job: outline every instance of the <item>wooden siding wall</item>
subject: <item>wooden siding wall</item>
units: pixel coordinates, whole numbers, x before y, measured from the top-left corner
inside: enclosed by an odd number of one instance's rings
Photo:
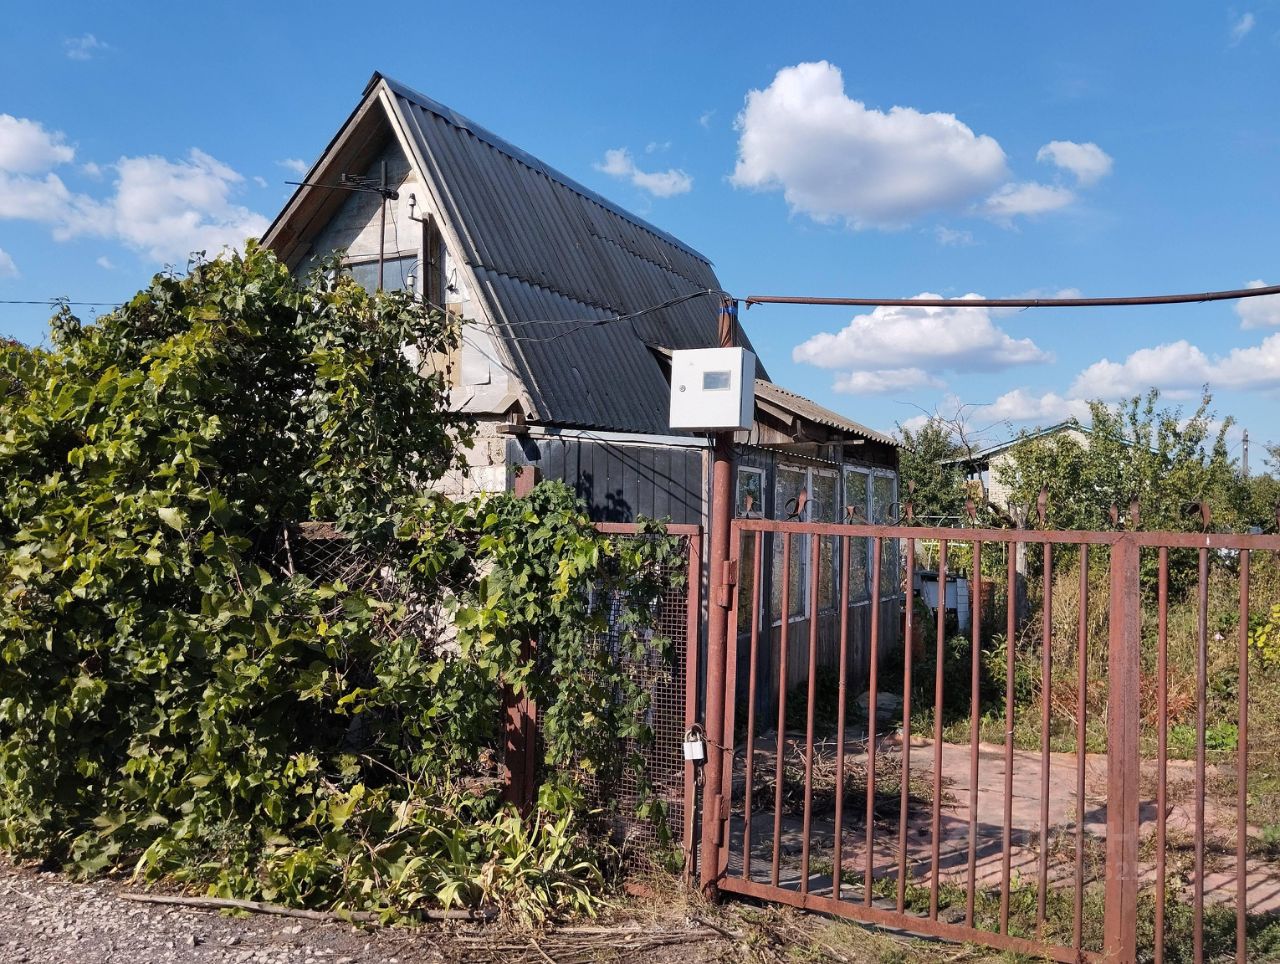
[[[586,503],[593,522],[633,522],[640,516],[667,520],[676,524],[703,525],[706,450],[698,448],[637,444],[567,437],[529,437],[509,439],[507,457],[508,466],[535,465],[544,479],[566,482]]]
[[[756,711],[760,733],[773,729],[776,721],[781,640],[781,625],[772,625],[759,633],[757,660]],[[866,690],[869,685],[871,610],[869,601],[850,607],[848,623],[848,663],[846,681],[851,700]],[[811,622],[808,618],[791,620],[788,627],[788,652],[787,691],[806,684],[809,677],[809,637]],[[837,610],[818,615],[817,672],[821,675],[830,674],[833,680],[839,667],[840,619]],[[901,648],[902,598],[883,598],[880,604],[880,635],[878,649],[881,665]],[[744,713],[749,692],[750,632],[739,632],[737,646],[736,699]]]

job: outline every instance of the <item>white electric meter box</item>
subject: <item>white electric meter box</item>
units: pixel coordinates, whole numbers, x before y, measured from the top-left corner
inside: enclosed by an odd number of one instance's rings
[[[741,348],[713,348],[706,349],[677,350],[672,352],[670,423],[672,429],[719,431],[751,429],[754,418],[755,355]]]

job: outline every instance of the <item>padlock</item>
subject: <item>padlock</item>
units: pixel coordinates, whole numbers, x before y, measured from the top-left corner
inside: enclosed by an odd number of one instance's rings
[[[699,728],[695,727],[686,732],[683,743],[683,754],[686,761],[695,763],[703,763],[706,759],[706,747]]]

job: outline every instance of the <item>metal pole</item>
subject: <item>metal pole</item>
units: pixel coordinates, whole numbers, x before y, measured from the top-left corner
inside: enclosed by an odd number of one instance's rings
[[[380,198],[380,222],[377,290],[380,292],[384,289],[385,241],[386,208],[388,196],[387,191],[387,167],[385,159],[380,166],[379,194]]]
[[[728,622],[732,599],[729,556],[731,520],[733,508],[732,488],[733,431],[714,433],[712,503],[710,509],[709,584],[707,647],[707,689],[705,730],[708,744],[707,762],[704,769],[703,812],[700,865],[700,884],[707,897],[717,897],[720,862],[719,856],[729,809],[723,786],[723,774],[733,761],[726,759],[724,726],[727,695],[726,667],[729,630]],[[721,347],[734,347],[737,336],[737,304],[729,298],[722,302],[719,317],[719,339]]]

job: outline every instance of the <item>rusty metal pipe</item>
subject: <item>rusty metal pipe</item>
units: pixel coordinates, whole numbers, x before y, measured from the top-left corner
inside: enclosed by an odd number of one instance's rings
[[[914,635],[914,597],[915,539],[906,539],[906,602],[904,652],[902,752],[902,775],[900,779],[899,850],[899,869],[897,885],[897,913],[904,913],[908,870],[908,826],[910,791],[910,750],[911,736],[913,639]]]
[[[711,856],[718,853],[723,840],[728,808],[723,794],[722,777],[725,767],[732,762],[725,759],[725,716],[729,627],[730,599],[730,534],[733,510],[732,475],[734,442],[732,432],[717,432],[714,441],[712,498],[710,508],[709,583],[711,591],[708,608],[707,649],[707,685],[705,730],[709,749],[704,771],[701,885],[707,896],[715,897],[721,862]],[[719,318],[719,333],[722,347],[732,347],[736,339],[736,305],[726,300],[722,303]]]
[[[750,879],[752,853],[751,842],[756,722],[756,706],[759,628],[762,616],[761,605],[761,580],[764,533],[753,533],[753,600],[751,614],[750,653],[748,696],[748,721],[746,739],[743,848],[743,879]]]
[[[901,298],[897,299],[751,295],[744,300],[748,307],[759,304],[866,307],[948,307],[971,308],[1049,308],[1072,307],[1117,307],[1198,303],[1241,299],[1280,294],[1280,284],[1264,287],[1191,293],[1145,296],[1080,298],[1017,298],[995,299],[937,298],[925,299]]]
[[[929,913],[930,920],[937,920],[939,907],[941,824],[941,785],[943,760],[942,747],[943,721],[943,686],[945,655],[945,645],[946,579],[948,544],[944,539],[939,545],[938,586],[938,605],[936,611],[936,650],[934,692],[934,735],[931,837],[932,861]]]
[[[873,898],[874,870],[874,834],[875,778],[877,727],[878,676],[881,591],[882,541],[879,537],[872,540],[872,584],[871,589],[868,712],[866,799],[866,826],[865,831],[866,847],[864,881],[864,905],[870,906]]]
[[[848,635],[850,539],[841,536],[841,571],[839,600],[841,608],[839,653],[838,690],[835,809],[833,835],[833,870],[832,893],[835,900],[840,901],[842,881],[842,848],[843,826],[845,742],[848,662]]]
[[[1247,821],[1248,787],[1249,651],[1249,605],[1250,553],[1246,550],[1240,554],[1240,579],[1238,643],[1239,705],[1237,759],[1237,842],[1236,865],[1236,959],[1243,963],[1247,958],[1247,918],[1248,904],[1247,871],[1248,827]]]

